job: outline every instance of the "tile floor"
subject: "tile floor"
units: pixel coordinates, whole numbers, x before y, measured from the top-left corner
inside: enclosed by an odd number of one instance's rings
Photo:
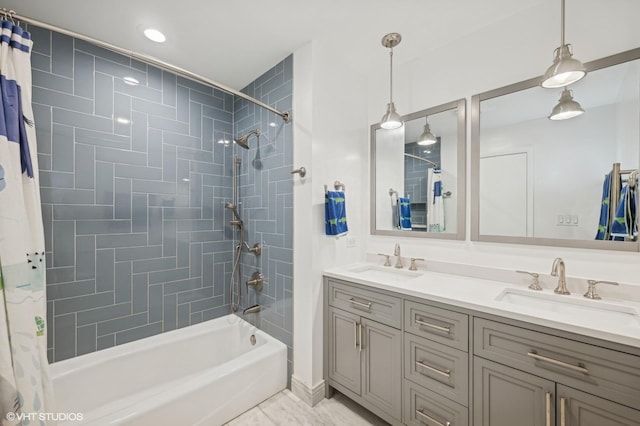
[[[297,397],[288,390],[284,390],[228,423],[224,426],[300,426],[305,425],[314,426],[318,425],[335,426],[364,426],[368,425],[387,426],[386,422],[358,405],[340,393],[336,392],[333,398],[323,400],[315,406],[311,407]]]

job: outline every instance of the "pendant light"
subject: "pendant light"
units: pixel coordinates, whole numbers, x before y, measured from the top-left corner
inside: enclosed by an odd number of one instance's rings
[[[548,118],[551,120],[563,120],[575,117],[580,115],[585,112],[579,103],[573,99],[572,93],[573,92],[565,88],[562,93],[558,103],[553,109],[551,113]]]
[[[560,47],[556,48],[554,52],[554,59],[553,63],[544,74],[541,86],[545,88],[555,88],[564,87],[581,79],[586,75],[586,70],[581,61],[574,58],[573,59],[571,45],[565,43],[565,0],[561,0],[561,43]]]
[[[390,101],[387,105],[387,110],[381,120],[380,126],[384,129],[395,129],[400,128],[403,124],[401,117],[396,111],[393,101],[393,48],[399,44],[401,40],[401,35],[398,33],[389,33],[382,38],[382,45],[385,47],[390,49]]]
[[[431,132],[428,122],[426,122],[423,133],[420,136],[417,142],[417,144],[422,146],[431,145],[437,143],[437,139],[435,135]]]

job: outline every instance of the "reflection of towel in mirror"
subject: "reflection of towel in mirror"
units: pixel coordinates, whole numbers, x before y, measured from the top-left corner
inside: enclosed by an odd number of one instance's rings
[[[427,204],[427,232],[445,232],[444,208],[442,193],[441,170],[438,168],[429,168],[427,177],[428,181]]]
[[[598,240],[608,240],[610,236],[609,221],[610,204],[611,186],[611,172],[606,174],[604,179],[603,186],[600,216],[597,233],[595,239]]]
[[[340,191],[327,191],[325,197],[325,227],[326,235],[337,236],[344,235],[347,233],[348,229],[346,217],[345,198],[344,192]]]
[[[636,195],[634,190],[625,185],[620,195],[620,201],[617,207],[614,219],[611,225],[611,237],[629,238],[633,238],[638,235],[636,209]]]
[[[412,230],[411,213],[411,209],[410,198],[400,197],[398,200],[398,209],[400,228],[402,230]]]

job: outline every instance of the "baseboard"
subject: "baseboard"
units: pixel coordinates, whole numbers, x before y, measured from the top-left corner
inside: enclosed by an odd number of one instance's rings
[[[291,390],[293,394],[312,407],[324,399],[325,385],[324,379],[315,386],[311,388],[307,386],[293,375],[291,378]]]

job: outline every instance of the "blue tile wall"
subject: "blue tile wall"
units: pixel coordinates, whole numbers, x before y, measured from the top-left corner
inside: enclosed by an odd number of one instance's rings
[[[405,191],[404,195],[409,194],[411,201],[411,208],[412,224],[417,225],[425,225],[426,221],[427,179],[427,170],[433,166],[431,164],[411,157],[405,156],[404,166],[405,174],[404,187]],[[414,142],[405,145],[405,153],[424,158],[439,165],[440,161],[440,142],[429,146],[421,146]],[[424,153],[427,149],[430,153]]]
[[[263,307],[261,313],[246,315],[247,319],[288,346],[289,378],[292,371],[293,293],[293,176],[290,172],[293,168],[293,138],[292,123],[285,124],[279,116],[244,100],[236,97],[234,106],[235,120],[235,134],[241,135],[258,128],[263,134],[259,140],[252,136],[249,141],[250,150],[245,150],[236,146],[235,151],[241,158],[239,199],[241,214],[247,226],[246,241],[251,245],[258,243],[264,244],[262,255],[258,257],[248,254],[243,255],[242,270],[245,281],[254,271],[260,271],[265,276],[262,292],[256,293],[253,288],[249,288],[249,294],[243,293],[242,308],[258,303]],[[293,56],[289,56],[246,87],[243,92],[282,111],[292,111],[292,88]]]
[[[48,265],[47,286],[49,325],[49,360],[54,362],[199,322],[229,313],[227,289],[232,260],[233,238],[223,206],[230,197],[232,148],[215,143],[233,131],[234,101],[229,95],[132,59],[63,35],[32,27],[34,43],[33,60],[33,99],[37,131],[42,203]],[[140,81],[138,86],[124,84],[124,76],[132,76]],[[117,122],[119,116],[130,122]]]

